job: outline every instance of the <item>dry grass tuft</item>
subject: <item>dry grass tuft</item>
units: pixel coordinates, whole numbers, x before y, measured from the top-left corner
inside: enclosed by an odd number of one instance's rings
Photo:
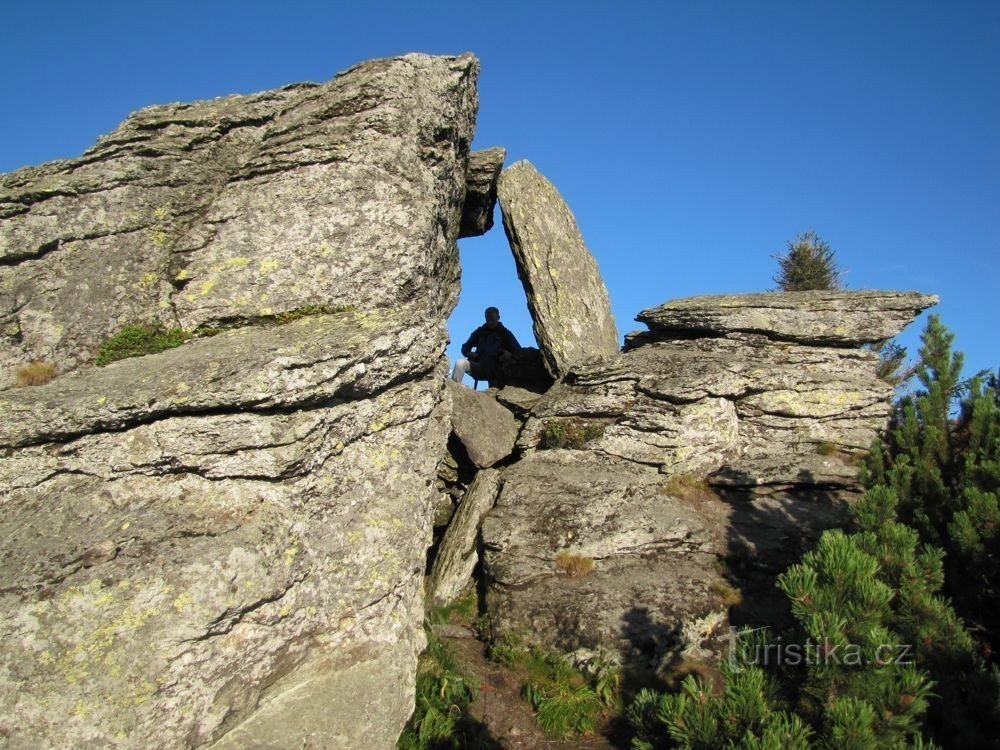
[[[56,375],[56,367],[54,363],[36,359],[28,364],[17,368],[15,372],[16,379],[15,383],[17,387],[41,385],[50,382]]]
[[[821,441],[816,446],[816,454],[823,456],[833,456],[839,453],[838,446],[834,443],[827,441]]]
[[[574,554],[564,551],[557,554],[555,561],[556,568],[574,578],[580,578],[589,574],[594,569],[594,562],[592,558]]]
[[[739,590],[725,582],[721,581],[715,581],[710,586],[710,592],[716,597],[726,606],[734,606],[739,605],[742,601],[742,594]]]
[[[686,499],[699,499],[713,496],[715,494],[706,479],[690,473],[679,473],[670,477],[660,490],[661,494],[669,495]]]

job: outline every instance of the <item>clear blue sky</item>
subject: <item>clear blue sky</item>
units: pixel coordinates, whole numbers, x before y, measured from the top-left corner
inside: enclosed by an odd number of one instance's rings
[[[1000,296],[1000,1],[677,2],[317,2],[36,2],[7,3],[0,31],[7,66],[0,80],[0,171],[77,154],[141,105],[258,91],[301,80],[323,81],[359,60],[414,51],[454,54],[473,50],[482,60],[477,148],[505,145],[509,163],[527,157],[558,187],[572,208],[606,279],[620,334],[639,327],[632,319],[639,310],[672,298],[699,294],[763,290],[773,287],[774,259],[794,235],[813,227],[836,251],[850,288],[916,289],[941,295],[938,311],[967,356],[967,372],[1000,366],[997,301]],[[497,212],[494,232],[461,242],[463,295],[451,322],[452,354],[492,303],[524,343],[532,343],[531,324]],[[921,323],[902,339],[914,351]]]

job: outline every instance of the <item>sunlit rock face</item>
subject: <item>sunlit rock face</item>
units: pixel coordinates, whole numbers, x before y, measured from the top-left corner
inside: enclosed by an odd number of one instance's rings
[[[555,187],[529,161],[519,161],[501,172],[498,187],[498,195],[506,231],[534,324],[534,332],[549,372],[554,378],[566,374],[572,366],[592,358],[616,354],[619,346],[608,293],[594,258],[586,246],[572,212]]]
[[[259,94],[156,107],[137,112],[80,158],[25,169],[0,177],[0,536],[4,563],[0,575],[0,734],[11,747],[391,747],[412,710],[416,657],[423,645],[423,574],[431,532],[432,482],[450,430],[449,406],[443,401],[445,321],[458,296],[458,235],[477,103],[475,58],[410,55],[357,65],[326,84],[299,84]],[[132,321],[181,328],[195,337],[175,349],[94,367],[99,344]],[[54,362],[59,376],[47,384],[15,389],[14,370],[34,358]]]

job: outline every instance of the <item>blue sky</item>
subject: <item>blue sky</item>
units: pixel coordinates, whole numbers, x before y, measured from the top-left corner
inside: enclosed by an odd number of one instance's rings
[[[322,81],[361,59],[411,52],[476,53],[482,61],[477,148],[505,145],[509,162],[528,158],[557,186],[569,203],[604,274],[620,334],[641,327],[632,320],[637,311],[669,299],[700,294],[772,289],[776,254],[800,232],[813,228],[835,249],[849,288],[915,289],[941,295],[938,311],[966,354],[967,372],[999,366],[1000,222],[1000,2],[853,1],[827,2],[541,2],[215,3],[37,2],[5,6],[0,38],[8,64],[0,83],[0,171],[80,153],[132,111],[149,104],[252,92],[302,80]],[[451,321],[452,355],[491,303],[524,343],[532,343],[530,319],[497,212],[497,227],[485,237],[462,240],[463,294]],[[911,327],[902,339],[914,355],[921,322]]]

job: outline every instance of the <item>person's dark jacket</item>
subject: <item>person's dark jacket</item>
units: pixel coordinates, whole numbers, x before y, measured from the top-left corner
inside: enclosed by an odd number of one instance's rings
[[[495,329],[490,329],[485,323],[473,331],[468,340],[461,346],[462,356],[467,357],[474,351],[478,354],[478,358],[471,362],[471,375],[478,380],[494,380],[499,372],[499,361],[501,353],[519,351],[521,347],[513,334],[499,322]]]

